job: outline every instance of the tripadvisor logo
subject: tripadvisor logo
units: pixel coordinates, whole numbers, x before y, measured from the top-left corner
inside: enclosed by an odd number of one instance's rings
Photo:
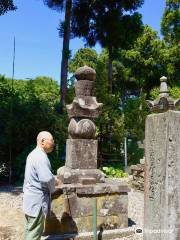
[[[141,228],[136,228],[135,231],[136,234],[142,234],[143,233],[143,229]]]

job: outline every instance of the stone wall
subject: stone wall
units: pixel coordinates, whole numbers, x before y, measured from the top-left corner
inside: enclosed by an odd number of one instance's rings
[[[135,189],[140,191],[144,191],[144,173],[145,167],[144,163],[142,163],[135,165],[131,165],[130,170],[131,177],[130,178],[130,185]]]

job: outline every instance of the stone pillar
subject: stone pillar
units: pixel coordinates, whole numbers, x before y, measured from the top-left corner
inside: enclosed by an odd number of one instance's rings
[[[154,113],[148,116],[146,120],[145,141],[145,192],[144,198],[145,202],[144,211],[144,240],[180,240],[180,112],[174,109],[180,104],[180,100],[175,101],[168,95],[167,80],[165,77],[161,77],[160,96],[153,102],[148,102],[151,109]]]

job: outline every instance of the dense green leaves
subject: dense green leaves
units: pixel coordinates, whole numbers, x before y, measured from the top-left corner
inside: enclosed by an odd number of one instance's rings
[[[179,43],[180,39],[180,0],[166,0],[166,5],[162,20],[161,25],[161,29],[162,33],[164,36],[165,41],[170,44],[175,43]]]
[[[97,56],[98,58],[96,51],[92,49],[88,48],[83,48],[79,49],[73,58],[73,60],[69,62],[69,72],[74,73],[78,68],[83,66],[86,65],[95,69],[96,68],[97,60]]]
[[[162,75],[166,75],[165,63],[165,59],[163,57],[164,52],[166,49],[165,43],[159,38],[156,32],[152,30],[153,29],[148,26],[146,26],[143,33],[137,40],[134,44],[133,48],[127,51],[122,51],[122,63],[123,61],[125,68],[126,66],[129,70],[129,76],[130,78],[134,78],[139,88],[141,88],[146,92],[148,93],[149,89],[151,89],[154,85],[158,85],[159,83],[159,79]]]
[[[128,177],[128,174],[123,171],[123,169],[121,169],[121,166],[117,165],[113,166],[106,166],[102,168],[103,172],[107,175],[105,176],[119,178],[125,177]]]
[[[2,15],[9,11],[13,11],[17,9],[18,8],[14,5],[13,0],[1,0],[0,3],[0,15]]]
[[[164,40],[165,40],[167,44],[167,48],[163,55],[164,59],[166,63],[166,67],[168,78],[171,82],[177,83],[180,79],[180,63],[179,65],[180,59],[180,8],[180,0],[166,0],[166,5],[161,23],[161,31],[164,36]]]
[[[45,130],[50,131],[54,136],[56,142],[59,147],[59,152],[58,159],[64,150],[64,146],[67,135],[67,130],[68,120],[66,115],[60,116],[56,111],[59,100],[59,92],[57,83],[52,79],[45,77],[39,77],[34,80],[27,81],[19,80],[14,80],[14,84],[13,91],[11,91],[11,80],[0,76],[0,96],[2,100],[0,103],[0,143],[0,165],[4,164],[8,167],[10,156],[10,150],[12,155],[12,168],[14,177],[18,177],[20,165],[23,170],[25,159],[21,157],[22,152],[27,153],[30,145],[35,145],[38,132]],[[21,162],[17,159],[23,160]],[[11,103],[12,105],[12,112],[11,109]]]
[[[133,42],[137,37],[142,30],[142,26],[141,15],[134,11],[143,4],[143,0],[124,1],[122,0],[111,1],[105,0],[98,0],[94,1],[86,0],[87,1],[81,0],[75,2],[73,7],[72,22],[72,31],[74,35],[79,37],[83,37],[89,46],[94,46],[98,41],[101,46],[106,48],[108,51],[108,79],[109,93],[111,94],[113,91],[113,89],[112,61],[114,60],[114,56],[118,48],[129,48]]]

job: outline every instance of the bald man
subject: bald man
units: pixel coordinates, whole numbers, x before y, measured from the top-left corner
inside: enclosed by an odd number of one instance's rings
[[[40,240],[41,236],[43,232],[44,224],[45,217],[46,217],[50,210],[51,195],[55,190],[55,184],[56,180],[51,171],[51,166],[47,154],[53,151],[54,146],[54,142],[53,137],[49,132],[43,131],[38,134],[37,139],[37,146],[28,156],[26,161],[25,176],[23,188],[24,195],[23,196],[23,210],[25,214],[25,240]]]

